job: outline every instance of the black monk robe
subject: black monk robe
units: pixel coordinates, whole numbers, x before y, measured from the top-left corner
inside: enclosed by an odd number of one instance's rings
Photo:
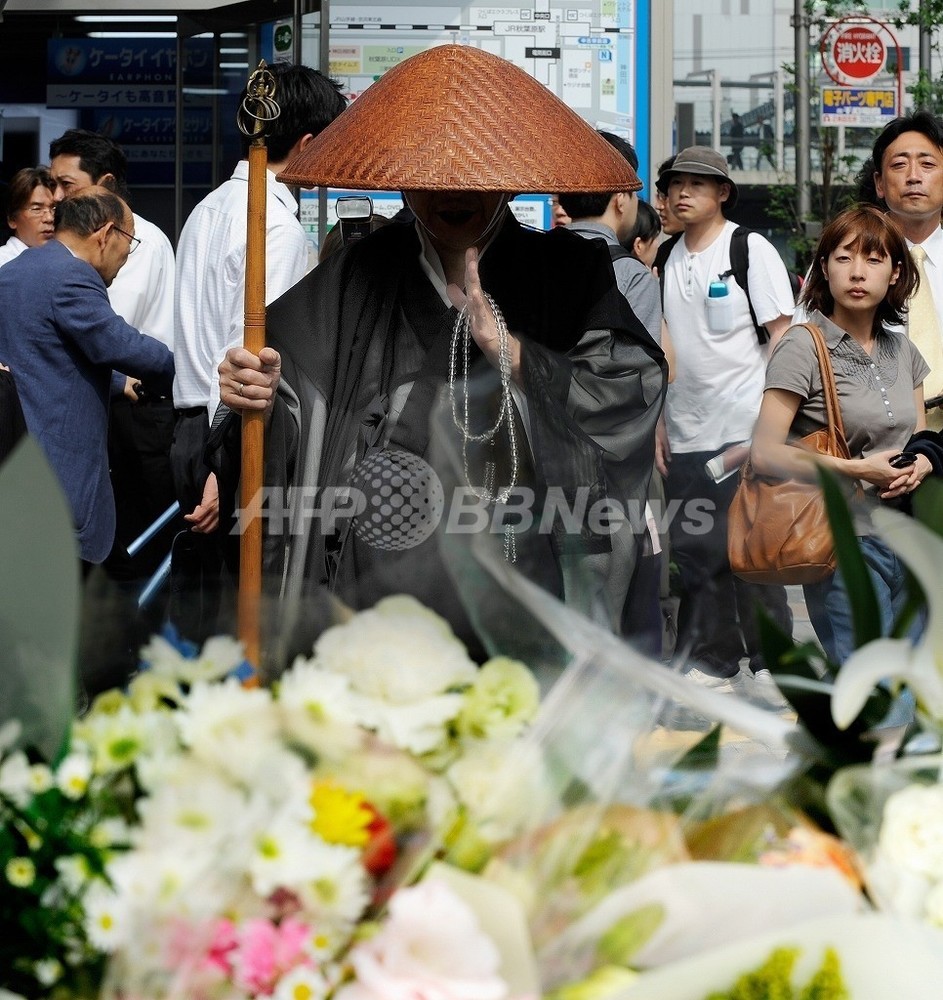
[[[365,457],[385,448],[410,452],[429,460],[429,417],[436,394],[446,383],[454,309],[445,305],[419,265],[420,241],[413,225],[396,223],[380,229],[329,258],[267,309],[267,343],[282,354],[282,381],[266,435],[266,483],[282,489],[287,515],[281,523],[270,508],[266,524],[265,573],[291,599],[326,584],[351,606],[363,608],[388,593],[410,592],[462,628],[463,611],[441,559],[436,535],[398,551],[366,542],[345,517],[329,523],[335,488],[349,483]],[[556,520],[550,533],[533,531],[518,542],[518,568],[566,598],[571,568],[586,564],[605,590],[606,565],[613,551],[609,534],[592,528],[584,511],[599,501],[614,500],[633,516],[637,534],[653,464],[654,432],[665,390],[665,359],[616,287],[607,248],[559,229],[546,234],[524,229],[510,214],[480,259],[481,286],[495,299],[522,348],[523,413],[514,413],[523,467],[518,480],[543,497],[551,490],[582,512],[578,526]],[[507,481],[506,437],[500,432],[496,444],[497,488]],[[622,605],[606,613],[617,622]],[[450,496],[439,530],[447,523]],[[473,478],[481,482],[480,462]]]

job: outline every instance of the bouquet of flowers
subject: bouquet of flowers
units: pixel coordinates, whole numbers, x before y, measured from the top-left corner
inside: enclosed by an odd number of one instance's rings
[[[810,748],[831,772],[871,752],[858,737],[886,709],[887,695],[874,695],[845,735],[819,711],[833,692],[799,653],[772,635],[770,659],[793,676],[792,700],[805,727],[766,709],[706,690],[644,658],[518,576],[503,559],[483,559],[474,584],[501,596],[504,620],[512,594],[535,627],[518,631],[532,665],[566,663],[541,702],[538,681],[524,663],[501,655],[477,666],[445,622],[407,597],[390,598],[323,631],[313,650],[265,689],[246,685],[239,644],[219,637],[197,651],[170,634],[153,639],[142,653],[143,668],[126,689],[106,692],[75,722],[61,751],[54,726],[0,726],[0,995],[205,1000],[275,997],[296,1000],[468,1000],[644,998],[763,997],[805,983],[809,997],[841,998],[845,989],[881,980],[869,961],[881,941],[908,942],[914,965],[930,973],[936,931],[860,914],[866,903],[846,847],[808,821],[791,784]],[[934,839],[936,804],[902,802],[903,824],[871,819],[895,865],[903,858],[920,864],[920,914],[932,917],[941,876]],[[18,676],[19,702],[0,706],[7,716],[39,701],[29,653]],[[864,861],[871,898],[880,901],[868,852],[845,827],[833,797],[834,820]],[[507,631],[490,646],[525,659]],[[918,707],[925,718],[935,702],[922,695]],[[481,630],[485,600],[473,601]],[[41,735],[46,759],[32,751]]]
[[[157,637],[142,652],[145,668],[125,691],[107,691],[73,727],[68,754],[53,769],[12,748],[14,729],[8,729],[0,771],[0,862],[5,878],[0,955],[5,987],[21,994],[92,994],[99,976],[106,991],[146,997],[369,996],[370,974],[393,975],[388,965],[417,932],[416,913],[421,914],[432,964],[452,933],[469,940],[467,957],[437,967],[441,976],[474,984],[475,996],[501,996],[494,946],[476,948],[471,918],[452,890],[434,883],[395,895],[378,934],[359,944],[368,922],[382,913],[381,877],[393,867],[398,846],[432,828],[425,817],[431,796],[478,756],[492,766],[538,711],[538,685],[521,663],[494,659],[478,669],[443,621],[408,598],[391,598],[322,634],[311,658],[298,660],[271,690],[246,686],[231,674],[243,661],[237,642],[211,639],[198,654]]]

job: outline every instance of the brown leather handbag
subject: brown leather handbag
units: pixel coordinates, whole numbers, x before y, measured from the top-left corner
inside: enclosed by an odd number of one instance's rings
[[[755,583],[800,584],[817,582],[832,574],[836,567],[833,539],[821,490],[817,483],[757,475],[749,459],[741,471],[740,482],[728,511],[728,557],[732,571],[740,578]],[[849,459],[850,455],[845,437],[835,382],[826,343],[818,326],[803,324],[812,337],[818,357],[827,419],[826,426],[792,443],[811,452]]]

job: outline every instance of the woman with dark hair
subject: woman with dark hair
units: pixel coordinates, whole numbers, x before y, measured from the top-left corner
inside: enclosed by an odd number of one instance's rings
[[[883,633],[887,635],[905,599],[905,572],[895,555],[872,531],[869,512],[880,501],[898,501],[912,493],[932,470],[931,461],[921,453],[908,465],[894,462],[916,433],[925,429],[922,382],[930,369],[908,338],[890,327],[899,326],[918,278],[903,236],[895,223],[872,206],[859,206],[843,212],[827,225],[816,248],[815,260],[799,299],[810,314],[809,322],[819,327],[828,346],[850,458],[815,456],[791,443],[826,424],[823,390],[814,342],[806,328],[797,325],[786,332],[769,361],[763,400],[753,439],[752,460],[757,473],[814,480],[818,463],[861,487],[861,500],[853,504],[857,534],[874,583],[880,607]],[[823,581],[803,587],[811,622],[830,659],[840,664],[853,652],[854,640],[849,601],[839,572]]]
[[[639,199],[636,220],[632,231],[622,244],[626,250],[650,269],[653,266],[658,247],[658,238],[663,230],[658,213],[652,205],[645,201]]]
[[[10,261],[28,248],[42,245],[50,240],[54,233],[54,207],[53,193],[55,185],[46,167],[41,166],[21,169],[13,176],[7,191],[6,222],[13,234],[0,249],[0,266]]]

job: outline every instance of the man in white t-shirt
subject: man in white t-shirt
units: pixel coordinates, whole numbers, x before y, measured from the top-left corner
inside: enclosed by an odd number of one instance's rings
[[[787,270],[774,247],[758,233],[748,235],[750,301],[731,273],[730,239],[737,226],[723,215],[736,204],[738,191],[728,174],[725,157],[707,147],[691,147],[681,151],[657,182],[673,214],[684,223],[684,234],[671,251],[663,270],[664,317],[676,354],[675,374],[666,398],[665,423],[657,454],[669,498],[682,504],[671,524],[672,557],[679,569],[683,591],[680,613],[679,649],[689,646],[694,677],[716,687],[727,687],[739,677],[739,660],[747,654],[754,673],[762,668],[755,625],[756,603],[761,603],[784,628],[792,628],[784,588],[748,585],[732,576],[727,559],[727,511],[738,481],[734,474],[716,483],[705,464],[732,446],[749,440],[760,408],[769,343],[761,343],[750,314],[749,303],[773,344],[790,325],[794,301]],[[708,306],[711,285],[716,296]]]
[[[891,121],[877,137],[872,151],[874,190],[903,232],[927,289],[918,288],[912,299],[907,331],[931,369],[924,384],[924,398],[929,399],[943,395],[943,230],[940,225],[943,208],[943,125],[935,115],[924,110]],[[934,430],[943,430],[943,408],[934,407],[927,411],[927,426]],[[928,323],[917,302],[921,295],[928,292],[937,321]]]

